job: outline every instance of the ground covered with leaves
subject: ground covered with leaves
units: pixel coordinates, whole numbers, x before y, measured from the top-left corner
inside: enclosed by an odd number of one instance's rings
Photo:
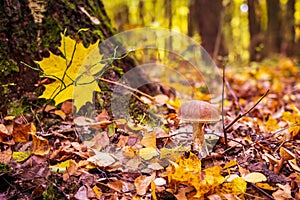
[[[2,116],[0,126],[0,199],[155,199],[300,199],[300,68],[291,59],[281,58],[276,60],[259,63],[253,63],[249,66],[228,68],[226,74],[227,87],[224,103],[224,120],[228,141],[227,147],[222,133],[218,136],[218,142],[211,147],[210,155],[200,159],[185,146],[177,144],[184,141],[177,137],[183,125],[177,117],[178,103],[171,100],[171,96],[167,94],[156,95],[153,102],[143,95],[138,96],[149,108],[161,109],[163,126],[152,130],[143,118],[134,123],[123,120],[115,121],[105,109],[101,110],[93,121],[83,116],[73,117],[73,102],[65,101],[57,106],[43,104],[29,113],[18,116]],[[191,137],[187,132],[185,137]]]

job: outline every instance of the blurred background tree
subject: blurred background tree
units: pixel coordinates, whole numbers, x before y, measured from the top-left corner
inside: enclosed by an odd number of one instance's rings
[[[178,31],[191,37],[202,44],[215,61],[228,60],[231,65],[239,66],[250,61],[257,61],[282,55],[300,59],[300,0],[217,0],[213,1],[207,0],[83,0],[74,1],[68,0],[5,0],[0,2],[0,20],[2,25],[0,29],[0,96],[8,94],[18,99],[27,91],[35,91],[34,84],[39,80],[39,74],[22,64],[22,61],[34,67],[34,60],[39,60],[47,55],[48,50],[58,53],[56,47],[60,41],[59,33],[67,29],[67,34],[74,36],[80,28],[89,28],[88,32],[80,32],[80,39],[86,44],[99,39],[103,40],[119,32],[144,26],[166,28]],[[0,99],[0,104],[9,99],[5,97]]]
[[[116,1],[102,0],[108,13],[118,31],[122,31],[134,28],[147,26],[168,28],[188,35],[199,41],[215,60],[219,59],[228,58],[230,62],[237,64],[252,61],[261,61],[262,59],[282,55],[293,57],[299,56],[300,52],[300,0],[217,0],[213,2],[206,0],[114,0]]]

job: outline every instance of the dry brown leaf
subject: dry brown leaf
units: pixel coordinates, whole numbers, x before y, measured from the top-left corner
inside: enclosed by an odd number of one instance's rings
[[[104,108],[101,113],[96,116],[96,121],[99,122],[106,121],[110,121],[110,117],[106,110]]]
[[[29,135],[31,134],[35,134],[36,132],[36,128],[33,123],[23,124],[15,123],[13,129],[13,135],[12,133],[15,142],[25,142],[29,141]]]
[[[135,156],[135,152],[134,148],[133,148],[130,146],[124,146],[122,149],[122,155],[126,158],[133,158]]]
[[[74,105],[73,102],[68,101],[64,101],[66,102],[63,102],[61,106],[61,110],[67,115],[72,115],[74,109]]]
[[[121,181],[111,181],[107,183],[107,186],[112,189],[120,193],[122,192],[123,184]]]
[[[264,174],[257,172],[252,172],[254,173],[250,173],[244,176],[243,177],[245,181],[252,183],[256,183],[266,181],[267,179]]]
[[[78,170],[78,163],[77,165],[76,161],[72,160],[69,160],[67,167],[66,165],[66,170],[64,172],[63,176],[63,180],[66,181],[70,178],[70,176],[74,175],[75,176],[79,176],[82,172]]]
[[[291,186],[287,184],[285,185],[279,184],[279,183],[276,185],[280,188],[271,195],[277,200],[284,200],[292,198],[291,193]]]
[[[116,161],[109,153],[99,152],[96,151],[94,156],[91,157],[86,160],[94,164],[99,167],[107,167],[111,165]]]
[[[155,174],[154,172],[151,176],[147,176],[143,175],[140,176],[135,179],[134,183],[136,190],[137,194],[140,195],[145,195],[148,189],[150,184],[155,178]]]
[[[98,133],[94,136],[92,140],[86,141],[84,141],[84,145],[88,146],[86,147],[91,147],[93,149],[98,151],[105,147],[109,145],[109,139],[106,132],[104,131],[99,133]]]
[[[44,108],[45,112],[49,112],[57,108],[55,107],[57,106],[47,105],[46,104],[45,110]]]
[[[178,193],[174,195],[176,196],[175,197],[179,200],[188,200],[186,194],[192,191],[193,190],[195,189],[192,187],[182,187],[178,189]]]
[[[74,197],[76,198],[74,199],[81,200],[89,200],[88,195],[88,189],[86,185],[84,185],[80,187],[76,193]]]
[[[48,140],[40,136],[32,135],[33,139],[32,144],[32,154],[39,155],[41,156],[49,154],[50,150],[50,146]]]
[[[12,156],[12,151],[9,147],[8,149],[4,151],[0,151],[0,163],[5,163],[5,164],[9,162],[11,160]]]
[[[66,114],[61,110],[56,110],[55,109],[54,114],[58,116],[62,119],[65,120],[66,118]]]
[[[145,147],[149,147],[156,148],[156,133],[152,132],[147,132],[144,136],[142,140],[141,139],[141,144]]]
[[[0,124],[0,136],[9,136],[9,134],[7,129],[5,125],[4,124]]]

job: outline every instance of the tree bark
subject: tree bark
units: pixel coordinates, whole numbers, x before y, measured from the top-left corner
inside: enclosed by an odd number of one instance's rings
[[[283,40],[281,47],[282,53],[285,55],[289,56],[293,56],[294,55],[295,41],[295,20],[294,16],[295,12],[295,0],[288,0],[285,10],[284,21],[282,28],[282,33],[284,33]]]
[[[264,57],[266,57],[274,53],[280,53],[282,39],[281,32],[281,27],[280,4],[280,0],[266,0],[267,6],[267,18],[268,18],[266,35],[265,38],[265,42],[263,52]]]
[[[201,37],[202,45],[207,52],[213,57],[216,57],[213,55],[222,56],[228,56],[228,51],[225,45],[224,37],[222,33],[221,26],[222,15],[223,9],[222,0],[217,0],[213,3],[209,0],[198,0],[194,2],[195,7],[194,12],[198,13],[190,15],[197,18],[196,19],[198,26],[198,31]]]
[[[261,26],[259,17],[255,11],[258,9],[258,0],[248,0],[248,8],[249,6],[248,15],[249,26],[250,40],[249,50],[250,56],[250,61],[257,61],[261,60],[261,47],[260,47],[263,41],[263,38],[260,25]]]

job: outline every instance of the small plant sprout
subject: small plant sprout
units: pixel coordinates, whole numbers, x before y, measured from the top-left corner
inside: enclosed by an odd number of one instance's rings
[[[178,118],[185,122],[187,122],[192,123],[193,127],[193,142],[191,147],[192,151],[194,151],[198,153],[198,158],[202,158],[208,155],[208,151],[204,136],[204,133],[202,128],[204,124],[215,123],[221,120],[220,115],[218,110],[211,104],[210,103],[198,100],[190,100],[192,101],[188,101],[181,105],[178,112]]]

